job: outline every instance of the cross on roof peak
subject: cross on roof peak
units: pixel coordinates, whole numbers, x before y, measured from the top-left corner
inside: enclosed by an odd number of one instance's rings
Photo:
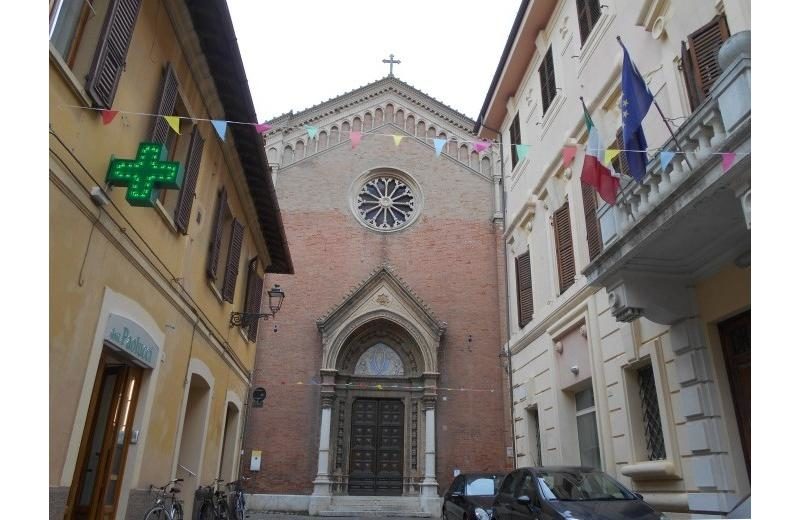
[[[399,60],[394,60],[394,55],[390,53],[390,56],[388,60],[383,58],[382,62],[384,63],[388,63],[390,68],[389,76],[393,78],[393,64],[399,64],[402,62]]]

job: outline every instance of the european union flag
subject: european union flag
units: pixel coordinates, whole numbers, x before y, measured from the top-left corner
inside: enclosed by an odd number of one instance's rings
[[[648,111],[653,101],[653,97],[646,85],[644,80],[636,67],[631,60],[627,50],[620,40],[624,54],[621,85],[622,95],[621,103],[623,138],[623,146],[631,175],[637,182],[642,182],[646,172],[647,156],[647,144],[642,127],[642,122]]]

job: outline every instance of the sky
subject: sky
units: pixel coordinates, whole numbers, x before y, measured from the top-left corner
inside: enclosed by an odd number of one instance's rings
[[[496,0],[490,3],[471,0],[345,0],[323,1],[227,0],[259,120],[270,119],[292,110],[297,112],[386,76],[390,68],[381,61],[393,54],[402,63],[393,66],[395,76],[473,119],[477,118],[497,66],[519,5],[520,0]]]

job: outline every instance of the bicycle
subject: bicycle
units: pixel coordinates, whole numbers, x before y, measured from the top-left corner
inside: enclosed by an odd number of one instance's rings
[[[230,520],[229,509],[225,492],[217,489],[217,485],[224,481],[221,479],[214,479],[211,485],[202,487],[203,492],[202,502],[199,515],[199,520]]]
[[[244,520],[244,515],[246,507],[244,495],[241,482],[249,479],[243,476],[238,480],[230,482],[226,485],[231,492],[230,497],[230,501],[231,503],[230,508],[233,512],[233,520]]]
[[[176,478],[171,480],[163,486],[159,487],[150,486],[149,490],[152,494],[156,489],[156,495],[154,501],[154,505],[145,513],[144,520],[183,520],[183,510],[181,500],[176,497],[176,494],[180,492],[179,488],[174,487],[174,485],[184,481],[182,478]],[[166,488],[170,488],[168,492]]]

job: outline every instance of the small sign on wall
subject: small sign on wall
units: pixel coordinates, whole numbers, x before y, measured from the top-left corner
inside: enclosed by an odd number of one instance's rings
[[[251,453],[250,471],[260,471],[262,454],[261,450],[253,450]]]
[[[460,475],[461,473],[460,469],[457,468],[453,470],[453,477],[456,477]]]

